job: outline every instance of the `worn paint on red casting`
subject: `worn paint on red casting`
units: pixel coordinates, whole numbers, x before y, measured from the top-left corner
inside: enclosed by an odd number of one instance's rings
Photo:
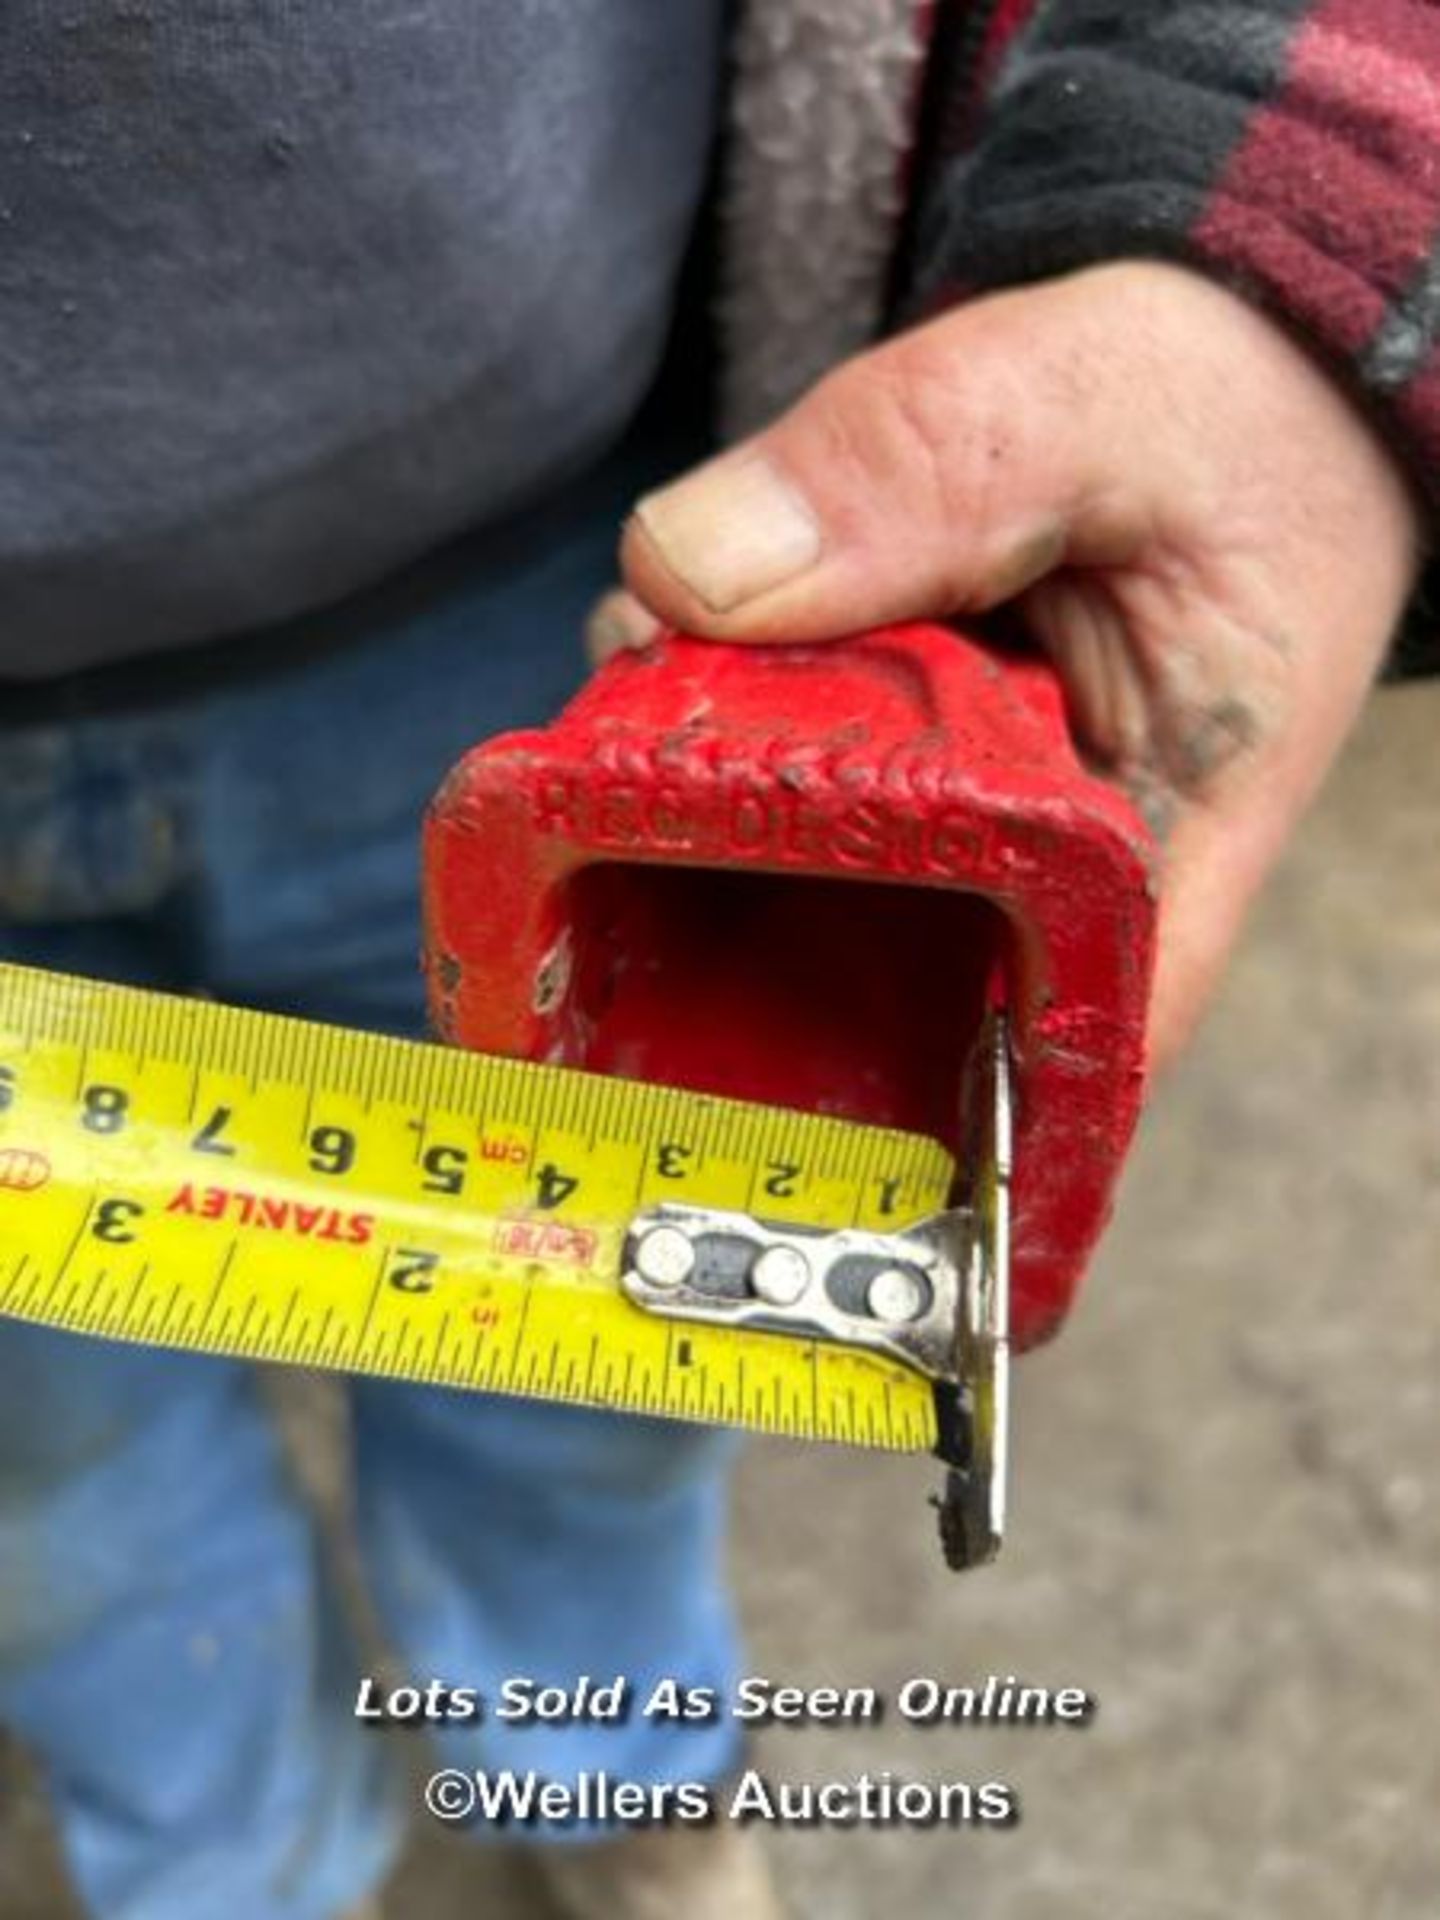
[[[1139,1108],[1155,917],[1149,838],[1127,800],[1076,762],[1053,674],[937,627],[906,625],[825,647],[731,648],[678,637],[610,663],[550,728],[505,736],[475,749],[451,775],[432,807],[426,830],[427,966],[433,1018],[444,1036],[462,1045],[928,1131],[959,1145],[962,1064],[984,1007],[998,992],[1010,1003],[1017,1067],[1015,1334],[1022,1346],[1042,1338],[1062,1319],[1107,1212]]]

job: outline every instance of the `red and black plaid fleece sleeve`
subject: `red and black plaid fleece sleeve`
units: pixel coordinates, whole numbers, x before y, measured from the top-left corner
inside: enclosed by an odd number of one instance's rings
[[[1440,6],[1425,0],[1032,0],[972,0],[951,43],[916,249],[916,306],[1124,256],[1170,257],[1199,265],[1272,309],[1301,332],[1360,394],[1433,507],[1440,513]],[[1432,630],[1418,642],[1426,666],[1440,666]]]

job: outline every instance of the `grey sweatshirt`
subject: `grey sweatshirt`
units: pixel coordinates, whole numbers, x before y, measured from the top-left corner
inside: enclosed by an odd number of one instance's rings
[[[51,675],[82,664],[243,631],[354,590],[451,535],[534,500],[614,439],[652,374],[704,175],[718,87],[723,0],[8,0],[0,16],[0,680]]]

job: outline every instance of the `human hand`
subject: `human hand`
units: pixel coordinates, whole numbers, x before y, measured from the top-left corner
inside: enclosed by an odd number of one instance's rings
[[[1363,701],[1414,582],[1421,530],[1400,469],[1337,382],[1273,321],[1201,275],[1169,265],[1124,262],[962,306],[846,363],[765,431],[640,502],[623,536],[624,591],[602,601],[590,630],[594,656],[647,640],[660,623],[731,642],[816,641],[896,620],[976,614],[1012,601],[1058,671],[1081,752],[1133,793],[1163,842],[1160,948],[1150,1025],[1151,1058],[1163,1064],[1185,1043],[1222,968],[1251,901],[1322,780]]]

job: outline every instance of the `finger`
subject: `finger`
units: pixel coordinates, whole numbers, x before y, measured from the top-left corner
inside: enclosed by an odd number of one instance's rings
[[[1163,1073],[1185,1052],[1218,987],[1261,882],[1266,861],[1238,858],[1232,821],[1188,814],[1179,822],[1165,850],[1165,877],[1161,895],[1158,945],[1148,1024],[1148,1053],[1152,1072]]]
[[[642,649],[653,641],[661,629],[659,621],[627,591],[618,588],[610,591],[597,602],[587,618],[584,635],[584,648],[591,665],[599,667],[616,654],[624,651]]]
[[[1079,521],[1102,511],[1121,527],[1128,465],[1119,441],[1113,378],[1087,377],[1092,346],[1085,327],[1050,325],[1044,298],[1032,294],[1024,321],[1009,312],[1011,295],[955,312],[852,361],[824,380],[769,429],[639,503],[621,545],[627,586],[659,617],[681,628],[725,639],[818,640],[893,620],[980,611],[1016,594],[1060,564]]]
[[[1188,794],[1180,790],[1162,846],[1159,937],[1150,1019],[1150,1048],[1153,1065],[1162,1069],[1183,1051],[1213,995],[1254,902],[1310,804],[1359,708],[1379,662],[1380,645],[1369,641],[1304,657],[1284,724]]]

